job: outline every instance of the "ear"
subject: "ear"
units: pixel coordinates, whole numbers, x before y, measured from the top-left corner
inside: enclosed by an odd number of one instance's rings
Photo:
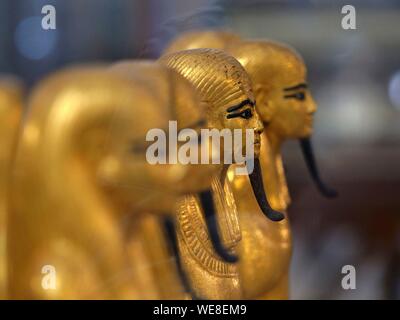
[[[256,103],[256,107],[257,111],[261,117],[263,122],[270,122],[273,116],[273,109],[268,97],[267,91],[268,91],[267,87],[262,85],[257,85],[253,87]]]

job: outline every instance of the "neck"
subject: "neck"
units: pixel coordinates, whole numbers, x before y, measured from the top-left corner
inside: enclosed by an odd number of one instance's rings
[[[281,154],[281,147],[283,139],[273,131],[266,128],[265,132],[262,135],[262,141],[260,161],[263,173],[263,180],[271,205],[275,210],[286,211],[290,201]]]
[[[281,151],[281,147],[282,143],[283,142],[281,137],[273,131],[266,128],[265,132],[263,134],[267,139],[270,153],[276,157],[276,156],[280,156]]]

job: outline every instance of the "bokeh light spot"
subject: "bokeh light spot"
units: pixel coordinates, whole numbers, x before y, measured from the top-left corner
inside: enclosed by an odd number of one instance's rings
[[[26,58],[32,60],[39,60],[44,58],[50,54],[54,49],[56,45],[58,36],[57,30],[43,30],[41,22],[43,17],[36,16],[34,17],[30,17],[23,20],[18,24],[14,36],[15,44],[19,53]]]
[[[400,111],[400,70],[396,71],[389,81],[388,91],[389,97],[391,102],[396,109]]]

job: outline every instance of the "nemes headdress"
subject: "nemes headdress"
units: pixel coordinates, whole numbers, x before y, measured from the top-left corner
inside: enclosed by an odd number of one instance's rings
[[[177,71],[192,83],[200,95],[202,100],[208,102],[212,108],[227,107],[245,96],[254,102],[254,98],[250,79],[241,64],[233,57],[220,50],[214,49],[194,49],[181,51],[164,56],[159,60]]]

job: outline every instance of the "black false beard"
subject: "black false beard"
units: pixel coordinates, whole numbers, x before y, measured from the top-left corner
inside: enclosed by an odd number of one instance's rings
[[[164,218],[164,228],[168,246],[172,252],[175,259],[178,275],[185,291],[193,300],[201,300],[196,294],[191,286],[190,281],[187,276],[183,268],[180,256],[179,251],[177,240],[177,235],[176,230],[175,223],[174,219],[167,215]]]
[[[314,155],[313,149],[310,138],[304,138],[300,140],[300,144],[303,156],[307,166],[309,172],[314,182],[320,193],[324,196],[328,198],[334,198],[338,196],[338,192],[325,184],[322,180],[320,176],[318,168]]]
[[[200,192],[199,196],[201,205],[203,209],[204,214],[207,227],[211,242],[215,251],[225,262],[230,263],[234,263],[238,261],[238,257],[236,255],[232,254],[223,246],[221,238],[219,233],[217,220],[214,203],[211,189],[206,191]]]
[[[254,161],[254,165],[253,172],[249,174],[249,177],[253,192],[259,206],[259,207],[265,216],[272,221],[276,222],[284,219],[284,215],[281,213],[272,209],[267,199],[263,183],[262,172],[259,160],[260,159],[256,158],[252,161]]]

